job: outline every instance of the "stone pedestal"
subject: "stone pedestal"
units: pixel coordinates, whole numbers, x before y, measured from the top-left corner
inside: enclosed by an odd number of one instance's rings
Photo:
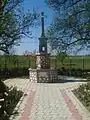
[[[51,83],[56,82],[58,78],[57,71],[58,70],[52,69],[29,69],[29,78],[31,82],[44,83]]]
[[[37,69],[50,69],[50,54],[48,53],[37,53],[36,56],[36,63]]]
[[[29,76],[30,82],[36,82],[37,84],[37,69],[33,69],[29,68],[28,71],[29,69]]]
[[[58,78],[57,72],[58,71],[54,69],[50,69],[50,54],[46,53],[37,53],[36,56],[36,63],[37,69],[29,69],[29,78],[31,82],[44,83],[49,83],[56,82]]]

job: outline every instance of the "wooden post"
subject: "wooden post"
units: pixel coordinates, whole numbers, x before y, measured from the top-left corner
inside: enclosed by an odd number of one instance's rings
[[[72,72],[71,71],[71,66],[72,62],[70,57],[70,77]]]
[[[84,70],[84,57],[82,60],[82,66],[83,68],[82,69]]]
[[[31,59],[29,59],[29,69],[31,66]]]

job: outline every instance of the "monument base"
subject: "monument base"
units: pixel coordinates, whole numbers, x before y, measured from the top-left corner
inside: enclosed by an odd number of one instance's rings
[[[31,82],[44,83],[52,83],[56,82],[58,78],[57,71],[58,70],[52,69],[31,69],[30,67],[29,72],[29,78]]]
[[[36,53],[36,65],[38,69],[50,69],[50,54],[48,53]]]

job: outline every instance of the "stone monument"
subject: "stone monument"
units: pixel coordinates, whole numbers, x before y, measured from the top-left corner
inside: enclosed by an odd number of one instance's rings
[[[29,78],[31,82],[45,83],[49,83],[54,82],[58,79],[57,72],[58,71],[54,69],[50,69],[50,53],[47,52],[47,38],[45,37],[44,26],[44,12],[42,12],[41,15],[42,29],[41,37],[39,39],[39,53],[36,54],[36,69],[33,69],[29,68]]]

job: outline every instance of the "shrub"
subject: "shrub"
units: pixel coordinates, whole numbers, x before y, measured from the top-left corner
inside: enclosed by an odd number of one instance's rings
[[[7,96],[5,101],[7,102],[5,102],[6,106],[6,110],[7,110],[9,114],[12,114],[12,112],[16,106],[23,94],[23,92],[19,90],[18,91],[16,87],[15,87],[9,92],[8,96]]]
[[[13,113],[14,109],[19,101],[23,94],[23,92],[19,90],[18,91],[16,87],[13,88],[13,89],[8,92],[8,96],[4,97],[4,109],[6,112],[6,114],[2,114],[1,117],[1,119],[0,120],[9,120],[10,115],[15,114]]]
[[[4,69],[0,69],[0,79],[3,79],[1,80],[8,78],[20,77],[24,76],[28,76],[28,68],[14,68],[10,69],[6,68]]]
[[[90,81],[89,83],[80,85],[78,88],[73,91],[73,92],[77,97],[83,104],[83,106],[84,104],[89,111],[90,111]]]

